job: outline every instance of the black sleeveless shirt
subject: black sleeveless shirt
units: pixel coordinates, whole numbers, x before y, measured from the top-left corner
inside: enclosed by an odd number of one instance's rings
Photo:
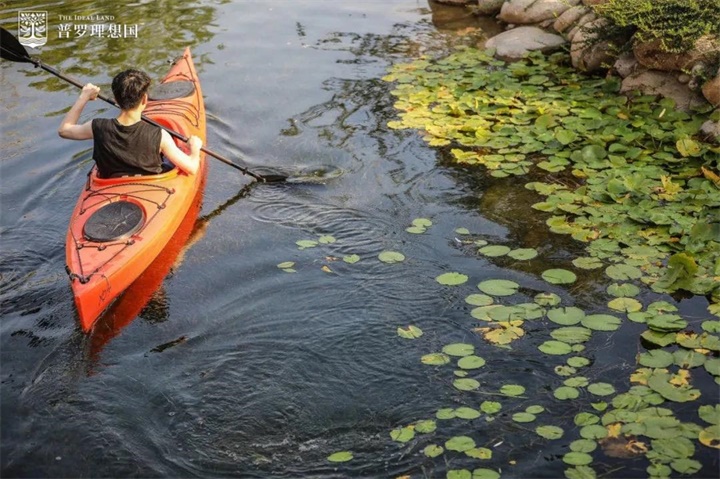
[[[102,179],[130,175],[150,175],[162,173],[162,159],[160,154],[161,132],[160,128],[145,122],[141,121],[129,126],[124,126],[115,119],[92,119],[92,128],[94,143],[93,157],[97,165],[99,175]]]

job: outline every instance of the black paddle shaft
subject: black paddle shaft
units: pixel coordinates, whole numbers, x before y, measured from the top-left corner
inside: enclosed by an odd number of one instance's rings
[[[27,51],[11,33],[0,27],[0,56],[5,59],[16,62],[30,63],[81,89],[85,86],[78,81],[63,74],[54,68],[30,57]],[[287,180],[287,177],[282,175],[269,175],[265,176],[254,173],[245,168],[240,166],[228,159],[202,146],[201,151],[218,160],[254,178],[258,181],[266,183],[273,182],[281,182]],[[164,130],[174,137],[182,141],[187,143],[189,138],[171,129],[166,127],[147,117],[142,114],[142,120]],[[119,108],[116,102],[112,99],[99,93],[97,97],[115,107]]]

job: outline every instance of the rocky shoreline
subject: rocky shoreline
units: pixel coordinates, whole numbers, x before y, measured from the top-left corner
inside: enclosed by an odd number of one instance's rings
[[[592,42],[594,35],[608,24],[608,19],[598,15],[593,7],[604,3],[608,0],[435,0],[441,3],[469,7],[479,15],[494,16],[506,26],[505,30],[487,40],[485,47],[495,49],[495,56],[507,61],[516,60],[531,51],[549,52],[564,48],[569,50],[573,67],[580,71],[597,74],[604,73],[622,78],[622,92],[640,91],[646,94],[657,94],[674,100],[678,109],[685,111],[708,104],[720,111],[720,69],[717,62],[720,57],[720,38],[708,35],[701,37],[689,51],[678,53],[665,52],[658,41],[646,42],[634,40],[632,50],[618,56],[608,40]],[[720,141],[720,122],[707,121],[701,129],[707,138]]]

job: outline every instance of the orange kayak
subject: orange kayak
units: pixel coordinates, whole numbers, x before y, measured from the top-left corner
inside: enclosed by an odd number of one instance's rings
[[[159,255],[183,221],[194,202],[200,198],[205,183],[206,169],[206,156],[201,152],[201,165],[196,175],[189,175],[175,168],[157,175],[102,179],[97,176],[97,169],[93,167],[71,217],[66,240],[66,266],[78,312],[80,325],[84,332],[90,332],[97,319],[148,267]],[[206,118],[201,88],[189,49],[176,59],[168,74],[157,87],[151,90],[149,103],[143,115],[186,137],[197,135],[206,144]],[[186,143],[178,142],[180,148],[189,153]]]

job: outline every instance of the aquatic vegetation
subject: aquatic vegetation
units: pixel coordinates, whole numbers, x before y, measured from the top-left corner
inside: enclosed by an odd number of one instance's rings
[[[608,277],[620,281],[640,279],[658,292],[673,292],[681,289],[713,298],[712,314],[720,313],[720,197],[718,174],[719,148],[695,140],[702,122],[713,117],[708,111],[685,113],[674,109],[672,100],[643,96],[626,97],[618,94],[618,81],[583,77],[565,65],[566,55],[532,55],[512,65],[494,59],[490,53],[463,46],[449,56],[435,60],[423,58],[410,63],[395,65],[384,79],[398,83],[394,92],[401,119],[387,123],[392,128],[413,128],[421,131],[429,145],[447,147],[458,166],[484,166],[494,178],[531,174],[538,179],[525,186],[546,198],[532,207],[551,216],[546,220],[550,230],[586,243],[588,256],[574,260],[575,267],[591,269],[604,267]],[[479,251],[490,258],[511,254],[504,245],[488,245]]]

